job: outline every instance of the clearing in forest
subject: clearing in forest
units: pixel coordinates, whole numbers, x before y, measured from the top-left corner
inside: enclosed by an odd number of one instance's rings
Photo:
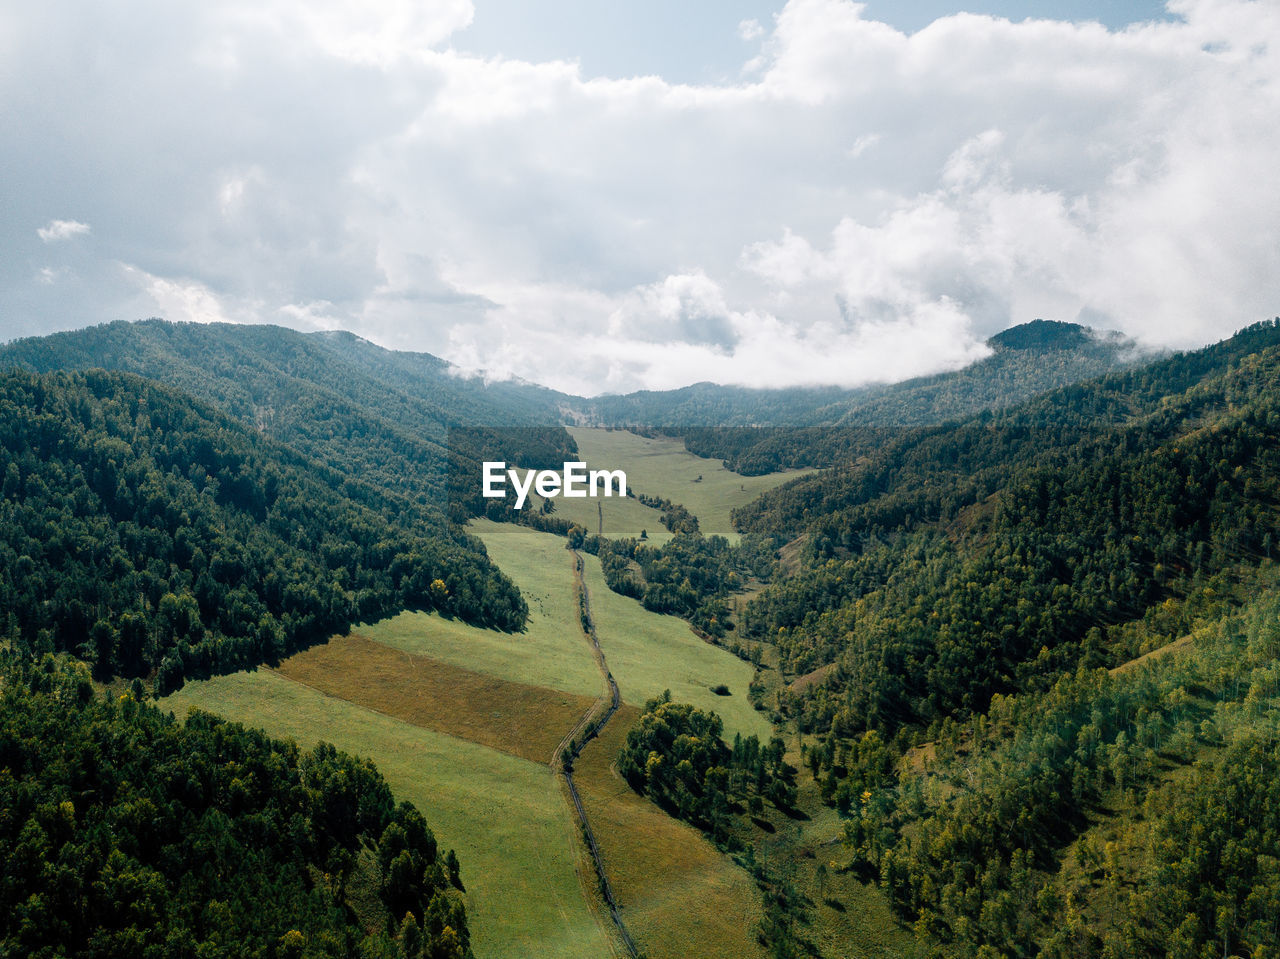
[[[556,744],[602,691],[601,678],[580,626],[571,557],[562,538],[511,525],[478,522],[472,525],[502,569],[519,585],[531,610],[527,632],[507,635],[426,614],[406,613],[298,654],[279,667],[189,684],[162,703],[180,716],[195,706],[309,745],[322,740],[375,761],[397,796],[420,806],[443,847],[455,847],[462,862],[473,943],[479,959],[537,956],[611,955],[611,934],[590,907],[592,876],[580,877],[575,829],[563,793],[546,763]],[[663,954],[661,944],[699,942],[699,955],[754,955],[749,929],[759,914],[759,897],[750,878],[697,833],[630,791],[609,769],[636,709],[625,707],[580,757],[580,788],[630,930],[654,956]],[[768,737],[769,725],[745,700],[752,668],[725,651],[705,644],[679,619],[647,612],[636,602],[608,591],[595,558],[584,556],[584,573],[602,646],[626,702],[637,706],[668,687],[676,697],[722,713],[730,739],[736,730]],[[733,695],[719,698],[709,690],[723,682]],[[700,941],[690,938],[698,927],[708,930]]]
[[[623,469],[627,475],[629,489],[651,496],[661,497],[682,505],[698,518],[700,530],[706,535],[719,534],[736,543],[738,537],[729,520],[731,510],[749,503],[768,490],[812,471],[798,470],[745,477],[726,469],[721,461],[697,456],[686,450],[682,440],[665,437],[649,438],[624,430],[573,427],[568,430],[577,443],[582,460],[591,468]],[[624,535],[608,533],[610,500],[566,500],[556,499],[557,510],[562,510],[566,503],[590,504],[591,520],[596,512],[595,502],[603,503],[606,511],[606,536]],[[594,532],[594,523],[581,523]],[[578,522],[575,514],[561,512]],[[653,526],[647,526],[650,537],[654,535]]]
[[[669,688],[674,700],[717,712],[724,721],[725,736],[731,744],[735,733],[754,734],[766,743],[774,730],[768,718],[751,706],[747,694],[755,668],[722,648],[707,643],[693,633],[688,623],[678,617],[650,612],[639,601],[608,590],[598,558],[584,554],[584,574],[591,598],[592,615],[613,674],[617,680],[624,703],[640,707]],[[711,689],[721,685],[728,687],[729,696],[716,695]]]
[[[375,624],[360,627],[358,632],[372,640],[414,654],[433,658],[473,671],[509,680],[595,698],[601,691],[601,678],[581,634],[573,581],[573,561],[563,538],[519,526],[479,520],[469,525],[469,531],[480,536],[494,561],[519,587],[529,607],[529,620],[525,632],[510,634],[480,628],[432,614],[407,612]]]

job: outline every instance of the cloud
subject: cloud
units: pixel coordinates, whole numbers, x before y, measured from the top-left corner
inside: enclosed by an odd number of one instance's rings
[[[106,13],[64,3],[19,6],[6,15],[6,136],[0,146],[11,213],[0,225],[0,336],[146,314],[349,329],[391,347],[431,351],[468,366],[585,392],[671,386],[705,378],[741,383],[854,383],[946,369],[983,354],[986,336],[1037,316],[1108,324],[1149,343],[1182,347],[1208,342],[1280,309],[1280,182],[1270,172],[1280,148],[1280,8],[1251,0],[1178,0],[1169,7],[1180,19],[1111,31],[1099,25],[955,14],[909,35],[868,17],[866,6],[844,0],[790,0],[774,20],[739,23],[751,69],[718,84],[676,84],[655,76],[584,76],[577,63],[473,56],[465,48],[470,2],[357,4],[268,0],[179,9],[156,0],[131,0]],[[93,244],[56,243],[90,231],[80,220],[55,220],[30,235],[51,210],[71,210],[95,226]]]
[[[36,232],[40,239],[46,244],[68,240],[77,236],[90,234],[91,229],[88,224],[72,220],[62,220],[56,219],[50,221],[46,226],[38,228]]]

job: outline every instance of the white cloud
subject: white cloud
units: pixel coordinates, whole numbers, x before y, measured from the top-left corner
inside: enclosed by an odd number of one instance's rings
[[[215,293],[199,281],[158,277],[131,265],[121,265],[126,278],[150,301],[151,309],[148,315],[178,322],[236,322],[238,318],[228,311]]]
[[[91,228],[88,224],[77,221],[54,219],[45,226],[37,229],[37,235],[46,244],[68,240],[77,236],[86,235],[91,232]]]
[[[7,130],[0,149],[14,208],[0,228],[9,257],[0,266],[0,338],[53,324],[141,315],[288,323],[304,329],[344,326],[385,345],[435,352],[465,365],[589,392],[675,385],[703,378],[747,383],[854,382],[944,369],[980,354],[987,335],[1029,318],[1096,318],[1152,343],[1193,346],[1280,311],[1280,183],[1271,171],[1280,149],[1280,6],[1254,0],[1179,0],[1169,6],[1184,19],[1110,32],[1098,25],[951,15],[910,36],[869,18],[865,6],[843,0],[791,0],[773,22],[743,21],[738,34],[760,52],[736,82],[681,86],[656,77],[587,79],[576,63],[471,57],[462,49],[470,2],[356,4],[275,0],[182,10],[155,0],[134,0],[99,15],[55,3],[13,9],[11,61],[0,75]],[[74,210],[95,225],[95,243],[40,247],[90,232],[79,220],[55,220],[31,235],[50,210]]]

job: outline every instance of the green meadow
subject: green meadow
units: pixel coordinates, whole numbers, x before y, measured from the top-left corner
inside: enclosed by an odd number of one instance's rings
[[[704,710],[713,710],[724,719],[725,737],[731,742],[735,732],[757,735],[764,743],[773,732],[768,719],[750,705],[746,693],[755,668],[727,651],[703,641],[693,633],[688,623],[677,617],[649,612],[637,601],[608,590],[598,559],[584,554],[585,574],[593,617],[607,661],[625,702],[642,707],[645,701],[669,689],[674,700],[692,704]],[[729,688],[730,696],[720,696],[710,690],[721,683]]]
[[[633,497],[566,498],[559,495],[553,499],[555,515],[569,520],[594,534],[601,534],[610,539],[639,538],[645,533],[645,541],[657,545],[663,545],[672,538],[672,534],[661,522],[662,512],[643,504]],[[540,508],[543,499],[531,492],[529,508]]]
[[[576,870],[578,842],[565,798],[548,767],[339,699],[265,669],[192,683],[161,702],[180,716],[195,706],[309,745],[322,739],[375,762],[397,795],[422,808],[443,846],[456,848],[464,867],[469,921],[478,958],[610,956],[611,935],[594,912]],[[593,697],[601,695],[602,683],[579,623],[571,556],[560,537],[513,525],[480,520],[471,525],[499,566],[518,584],[531,610],[527,631],[511,635],[480,629],[433,614],[407,612],[357,631],[378,644],[512,682]],[[647,612],[638,602],[609,591],[595,556],[584,556],[584,575],[601,644],[625,702],[637,706],[668,688],[675,698],[721,714],[728,739],[738,732],[767,739],[773,728],[746,700],[753,667],[696,637],[682,619]],[[614,862],[630,876],[623,886],[645,890],[637,917],[652,943],[671,907],[656,905],[654,885],[641,882],[637,864]],[[592,803],[603,820],[626,819],[623,808],[641,801],[616,780],[623,793],[602,789],[598,782]],[[745,881],[724,861],[714,888]],[[616,816],[602,811],[610,793],[621,804]],[[753,900],[739,892],[729,896],[743,908]],[[730,688],[729,697],[710,692],[720,683]],[[721,858],[702,842],[698,855]],[[700,906],[689,902],[688,915],[696,921]],[[354,673],[347,678],[356,692],[362,677]],[[602,776],[612,757],[598,755]]]
[[[555,776],[547,767],[459,739],[427,730],[326,695],[264,669],[192,683],[160,702],[181,718],[194,706],[308,745],[322,740],[374,761],[398,798],[411,801],[424,812],[442,847],[455,848],[463,865],[469,925],[478,959],[609,956],[611,939],[597,924],[575,871],[573,824]]]
[[[736,543],[737,535],[730,522],[730,511],[754,500],[764,492],[810,471],[792,471],[756,476],[744,476],[727,470],[720,461],[696,456],[685,449],[682,440],[664,437],[655,438],[643,437],[625,430],[573,427],[568,430],[577,442],[581,458],[592,468],[622,469],[626,472],[629,489],[648,495],[662,497],[684,506],[698,518],[701,531],[706,535],[719,534]],[[650,537],[654,536],[653,526],[647,526]],[[595,525],[583,523],[590,530],[595,531]],[[573,501],[590,504],[592,500]],[[565,500],[557,500],[558,509]]]
[[[506,634],[471,626],[433,614],[407,612],[381,622],[360,627],[360,632],[371,639],[407,652],[439,659],[450,664],[516,682],[595,697],[602,693],[601,679],[580,628],[573,579],[573,560],[562,538],[518,526],[477,519],[467,529],[480,536],[497,565],[518,584],[530,610],[526,632]]]

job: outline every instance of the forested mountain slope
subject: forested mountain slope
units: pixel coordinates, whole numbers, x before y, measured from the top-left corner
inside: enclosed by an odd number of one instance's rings
[[[520,383],[486,386],[482,380],[455,375],[447,363],[425,354],[393,353],[346,333],[302,334],[280,327],[176,323],[150,320],[133,323],[117,322],[71,332],[19,340],[0,348],[0,368],[17,367],[38,371],[102,368],[127,371],[174,386],[333,470],[404,497],[424,509],[429,522],[455,504],[455,520],[479,509],[476,496],[483,459],[505,459],[526,466],[558,466],[574,448],[572,440],[559,426],[562,395]]]
[[[298,957],[397,956],[396,935],[403,947],[425,943],[428,956],[456,959],[471,955],[465,911],[451,884],[460,884],[456,856],[442,852],[421,814],[409,804],[396,805],[385,782],[371,765],[321,745],[304,754],[296,746],[200,713],[181,724],[130,694],[105,699],[95,694],[85,667],[46,657],[32,662],[1,653],[0,672],[0,953],[7,956]]]
[[[4,636],[20,650],[72,652],[91,663],[99,675],[147,676],[157,669],[157,688],[172,689],[185,677],[250,667],[408,606],[439,610],[484,625],[518,630],[526,612],[516,587],[490,564],[480,543],[454,526],[423,529],[417,509],[349,476],[333,474],[180,393],[128,374],[92,371],[38,375],[24,372],[0,373],[0,605],[5,612]]]
[[[892,733],[901,723],[929,723],[958,710],[982,709],[992,692],[1029,687],[1082,661],[1113,662],[1130,654],[1107,640],[1106,628],[1138,618],[1170,596],[1185,594],[1194,580],[1236,564],[1254,565],[1274,549],[1280,469],[1280,329],[1271,323],[1258,325],[1217,346],[1061,390],[1009,411],[901,434],[857,466],[826,472],[774,490],[737,516],[744,530],[785,540],[805,536],[808,570],[771,590],[751,607],[750,629],[776,639],[788,670],[799,674],[830,662],[839,663],[838,678],[809,692],[793,706],[824,725],[845,712],[851,729],[873,727]]]
[[[904,431],[859,463],[780,487],[740,513],[744,530],[804,543],[801,568],[749,604],[737,628],[776,646],[784,677],[770,704],[812,737],[804,758],[824,797],[846,817],[846,841],[864,875],[881,883],[903,919],[956,955],[1007,956],[1249,955],[1275,941],[1280,885],[1274,780],[1280,749],[1280,682],[1276,665],[1277,533],[1280,526],[1280,323],[1268,321],[1215,346],[1063,389],[1004,412],[985,413],[962,423]],[[1112,675],[1106,669],[1189,636],[1188,649]]]

